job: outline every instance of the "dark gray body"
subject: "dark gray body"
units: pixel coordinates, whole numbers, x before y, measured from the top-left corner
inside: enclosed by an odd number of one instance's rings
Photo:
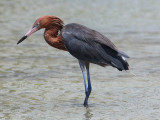
[[[70,54],[77,58],[79,60],[80,60],[91,63],[97,64],[103,66],[110,65],[117,68],[119,70],[126,70],[130,69],[127,67],[129,66],[125,58],[130,58],[126,54],[118,50],[117,48],[108,38],[96,31],[88,28],[82,25],[74,23],[70,23],[72,24],[68,24],[62,29],[62,33],[63,41],[66,47]]]

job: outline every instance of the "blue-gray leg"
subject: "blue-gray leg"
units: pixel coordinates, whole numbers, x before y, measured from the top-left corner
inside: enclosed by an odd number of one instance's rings
[[[89,65],[89,63],[86,63],[87,74],[88,86],[88,98],[90,94],[92,89],[90,78]]]
[[[85,67],[83,61],[80,61],[79,59],[79,64],[81,69],[84,81],[85,91],[88,91],[86,80],[85,75]]]
[[[91,84],[90,78],[89,67],[89,63],[86,63],[80,60],[79,61],[80,67],[82,71],[84,81],[85,91],[86,96],[84,102],[84,106],[88,106],[88,99],[92,89]],[[87,88],[87,85],[85,75],[85,67],[86,65],[87,72],[88,86]]]

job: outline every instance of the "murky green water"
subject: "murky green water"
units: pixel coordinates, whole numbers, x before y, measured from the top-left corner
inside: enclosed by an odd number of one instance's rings
[[[0,3],[0,119],[5,120],[89,120],[144,120],[149,119],[158,120],[160,117],[160,14],[159,10],[160,0],[155,0],[150,1],[142,0],[117,0],[89,0],[87,1],[83,0],[79,1],[71,0],[1,0]],[[110,38],[116,45],[120,49],[126,52],[131,58],[128,60],[130,64],[130,72],[120,72],[111,67],[103,68],[95,65],[91,65],[91,77],[93,90],[89,100],[89,107],[87,108],[83,107],[84,91],[83,79],[81,73],[77,60],[68,53],[63,51],[60,51],[47,45],[43,38],[43,29],[30,37],[21,44],[17,46],[16,43],[31,27],[33,23],[38,17],[44,15],[54,15],[63,19],[65,23],[77,22],[99,31]]]

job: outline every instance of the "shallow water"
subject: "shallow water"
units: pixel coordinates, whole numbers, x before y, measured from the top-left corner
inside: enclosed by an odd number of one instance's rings
[[[117,119],[142,120],[150,119],[157,120],[160,118],[160,14],[159,10],[160,0],[155,0],[151,1],[141,0],[128,1],[124,0],[109,0],[105,1],[101,0],[76,1],[72,0],[44,0],[29,0],[25,1],[19,0],[11,0],[13,1],[2,0],[0,3],[0,57],[0,119],[5,120],[58,120],[62,119],[67,120],[113,120]],[[92,64],[90,71],[93,90],[89,100],[89,107],[87,108],[83,107],[84,91],[83,79],[81,73],[77,60],[70,55],[69,53],[55,49],[46,44],[43,38],[43,29],[30,37],[21,44],[17,46],[16,43],[31,27],[33,23],[38,17],[45,15],[53,15],[58,16],[63,19],[66,24],[69,23],[74,22],[82,24],[99,31],[110,38],[118,48],[125,52],[131,57],[128,61],[130,65],[130,72],[121,72],[111,67],[103,68]]]

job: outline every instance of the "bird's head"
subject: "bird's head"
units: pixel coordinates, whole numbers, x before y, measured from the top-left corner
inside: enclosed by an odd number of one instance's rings
[[[63,25],[63,21],[59,18],[55,16],[51,16],[47,15],[49,16],[43,16],[37,19],[33,25],[33,26],[20,40],[16,43],[19,44],[20,43],[32,34],[37,31],[43,28],[50,29],[50,28],[57,27],[58,29],[62,29]]]

